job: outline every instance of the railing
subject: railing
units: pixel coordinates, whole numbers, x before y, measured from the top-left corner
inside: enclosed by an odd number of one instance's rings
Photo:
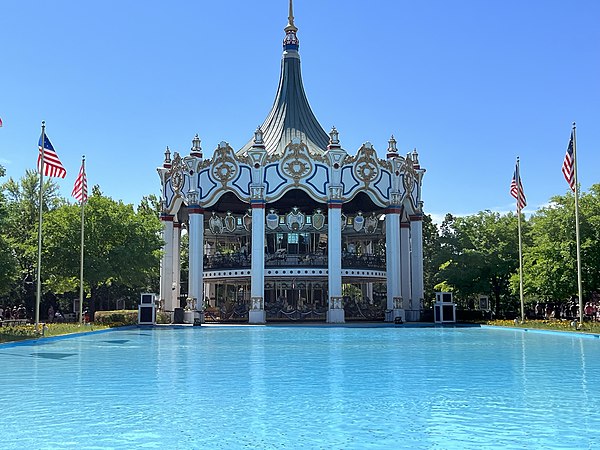
[[[357,255],[345,253],[342,256],[342,268],[347,269],[363,269],[386,270],[386,261],[384,256],[372,255]]]
[[[265,254],[265,267],[297,266],[306,267],[319,267],[326,268],[328,264],[327,256],[321,253],[295,254],[289,254],[283,250],[279,250],[274,253],[269,253]],[[232,253],[234,254],[205,256],[204,261],[204,270],[230,269],[251,268],[251,256],[241,253]],[[376,255],[359,255],[344,253],[342,256],[342,268],[347,269],[355,269],[386,270],[386,265],[385,257]]]
[[[218,255],[205,256],[204,261],[204,270],[219,269],[250,268],[251,264],[251,258],[247,255],[240,253],[233,253],[235,254],[222,255]]]
[[[322,254],[317,254],[313,253],[300,255],[290,255],[285,252],[278,252],[271,254],[265,254],[265,267],[290,266],[297,266],[320,267],[327,268],[327,256]]]

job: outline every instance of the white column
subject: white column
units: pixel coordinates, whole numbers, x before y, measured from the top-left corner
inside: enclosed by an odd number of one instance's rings
[[[180,279],[181,257],[181,222],[173,222],[173,288],[173,301],[176,309],[180,307]]]
[[[252,232],[251,255],[251,308],[249,312],[249,323],[261,324],[266,323],[266,314],[264,308],[264,272],[265,254],[264,250],[265,244],[265,205],[264,201],[256,200],[251,203],[252,211]]]
[[[411,278],[410,255],[410,225],[408,221],[400,223],[401,254],[401,294],[403,301],[402,309],[409,309],[409,305],[411,301]]]
[[[328,207],[328,280],[329,303],[327,317],[327,323],[344,323],[345,319],[342,301],[342,239],[341,224],[342,202],[338,200],[330,200]]]
[[[386,309],[393,312],[391,316],[386,316],[386,320],[393,320],[397,317],[401,317],[404,320],[401,304],[401,273],[400,260],[401,256],[400,245],[400,218],[401,208],[397,206],[390,206],[386,211],[385,222],[386,220],[386,254],[387,288],[387,300]]]
[[[189,215],[189,252],[188,297],[195,299],[195,310],[199,312],[201,322],[204,322],[203,312],[204,308],[203,279],[203,254],[204,232],[204,219],[203,210],[196,204],[190,204],[188,209]]]
[[[424,296],[423,261],[423,245],[422,226],[423,214],[410,215],[411,261],[411,277],[412,299],[412,305],[409,305],[409,308],[416,312],[411,313],[414,317],[411,318],[414,320],[419,320]]]
[[[173,226],[173,215],[165,214],[161,214],[161,220],[163,223],[163,239],[164,243],[161,267],[161,294],[162,292],[161,304],[164,311],[173,311]]]

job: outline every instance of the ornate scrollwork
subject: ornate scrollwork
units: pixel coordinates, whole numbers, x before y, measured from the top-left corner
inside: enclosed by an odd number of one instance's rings
[[[312,172],[313,169],[311,160],[308,154],[307,146],[304,143],[292,141],[286,148],[284,154],[285,155],[281,163],[282,172],[293,179],[295,184],[299,184],[300,180]]]
[[[407,157],[404,161],[401,167],[401,170],[403,174],[403,186],[407,194],[410,195],[414,189],[416,182],[418,178],[418,175],[413,166],[411,158]]]
[[[168,172],[171,178],[171,184],[175,192],[178,193],[180,192],[183,186],[184,182],[184,171],[186,167],[181,157],[178,152],[175,151],[170,170]]]
[[[212,168],[212,177],[220,182],[224,185],[231,180],[237,175],[238,169],[237,162],[233,153],[233,151],[229,145],[221,145],[215,150],[215,154],[213,158],[214,164]]]
[[[364,183],[367,188],[370,183],[377,179],[380,171],[376,153],[373,147],[369,144],[365,144],[360,148],[354,167],[355,174],[357,178]]]

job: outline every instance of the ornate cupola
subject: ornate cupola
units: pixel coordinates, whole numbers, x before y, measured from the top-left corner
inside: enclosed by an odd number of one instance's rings
[[[299,41],[296,34],[298,30],[294,23],[292,0],[289,1],[289,9],[288,24],[284,29],[283,52],[280,79],[275,99],[271,110],[264,122],[260,127],[263,133],[264,144],[268,154],[282,154],[286,146],[296,137],[306,144],[310,152],[316,154],[323,154],[327,149],[330,138],[316,118],[310,106],[304,90],[301,74],[299,49]],[[250,139],[237,153],[245,156],[254,143],[254,139]]]

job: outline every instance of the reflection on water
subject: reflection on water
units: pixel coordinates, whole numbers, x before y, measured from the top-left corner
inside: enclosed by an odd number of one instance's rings
[[[491,448],[600,448],[600,399],[594,385],[600,377],[600,339],[586,339],[578,336],[491,329],[438,329],[325,327],[262,327],[241,326],[118,331],[55,341],[51,346],[0,346],[0,373],[5,401],[0,429],[2,448],[126,448],[145,447],[168,448]]]

